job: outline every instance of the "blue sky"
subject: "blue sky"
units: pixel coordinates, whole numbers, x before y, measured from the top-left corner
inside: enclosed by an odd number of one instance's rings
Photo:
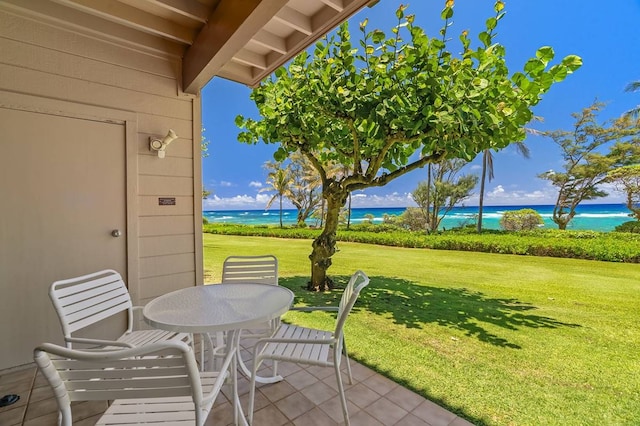
[[[572,113],[590,105],[596,99],[608,104],[599,117],[602,121],[616,117],[640,103],[640,93],[628,93],[623,90],[627,84],[640,79],[640,0],[622,0],[615,2],[596,0],[506,0],[506,14],[498,28],[497,41],[505,46],[507,62],[511,73],[521,70],[524,63],[541,46],[553,46],[557,59],[575,53],[583,58],[583,66],[563,82],[554,85],[533,112],[545,120],[532,126],[539,130],[569,130],[573,124]],[[245,145],[237,141],[238,130],[233,121],[238,114],[258,118],[257,109],[249,97],[251,89],[243,85],[215,77],[202,92],[204,136],[210,141],[208,157],[203,159],[203,184],[213,194],[202,203],[205,210],[263,209],[271,195],[263,190],[266,179],[265,162],[271,160],[276,145]],[[553,204],[557,193],[547,182],[537,178],[538,174],[551,169],[560,170],[562,163],[560,152],[550,139],[531,135],[525,141],[531,152],[530,160],[520,157],[512,146],[494,155],[495,179],[486,185],[485,205],[520,205]],[[399,178],[382,188],[371,189],[354,194],[353,207],[401,207],[413,205],[409,195],[426,176],[424,170],[417,170]],[[464,29],[469,29],[471,37],[483,29],[485,19],[493,15],[493,0],[456,0],[454,22],[450,32],[453,39]],[[400,0],[381,0],[376,6],[362,10],[349,21],[355,39],[359,22],[369,17],[369,29],[378,28],[388,33],[396,23],[395,12]],[[442,24],[439,14],[445,1],[416,0],[410,3],[407,12],[416,15],[415,23],[425,29],[428,35],[436,36]],[[475,159],[464,172],[480,174],[479,159]],[[598,202],[622,202],[621,194],[610,192],[610,196]],[[477,188],[475,193],[464,205],[477,205]],[[460,43],[452,42],[451,49],[455,52]]]

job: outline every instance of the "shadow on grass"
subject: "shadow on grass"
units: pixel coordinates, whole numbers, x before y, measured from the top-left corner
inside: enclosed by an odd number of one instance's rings
[[[533,313],[537,309],[534,305],[514,299],[491,298],[480,292],[472,291],[465,288],[446,288],[422,285],[403,279],[375,276],[361,294],[354,310],[363,309],[375,314],[391,318],[395,324],[402,325],[408,328],[422,328],[426,324],[436,324],[441,326],[463,331],[466,335],[496,346],[517,349],[521,347],[487,330],[482,324],[489,324],[509,330],[516,330],[524,327],[541,328],[579,327],[579,325],[567,323]],[[339,287],[334,292],[316,293],[305,291],[306,277],[281,278],[279,283],[295,292],[295,304],[314,306],[337,306],[342,293]],[[349,276],[334,276],[337,285],[344,287],[348,281]]]
[[[469,336],[499,347],[521,349],[521,347],[483,328],[482,324],[488,324],[508,330],[517,330],[525,327],[534,328],[542,328],[581,327],[577,324],[565,323],[551,318],[534,314],[537,306],[514,299],[488,297],[483,293],[463,288],[446,288],[422,285],[403,279],[380,276],[370,276],[371,282],[363,291],[353,311],[363,310],[389,318],[396,324],[419,329],[430,323],[462,331]],[[307,277],[296,276],[278,279],[280,284],[292,290],[295,294],[294,304],[312,306],[337,306],[349,276],[332,276],[337,286],[333,292],[315,293],[306,290]],[[421,395],[453,413],[468,420],[478,426],[486,426],[491,423],[484,419],[469,415],[464,408],[452,405],[422,389],[415,389],[404,377],[396,377],[388,371],[382,370],[360,358],[361,363],[405,387]]]

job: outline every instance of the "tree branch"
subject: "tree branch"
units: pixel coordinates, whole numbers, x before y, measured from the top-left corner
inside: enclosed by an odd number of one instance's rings
[[[386,185],[389,182],[407,173],[424,166],[429,163],[435,163],[444,158],[445,152],[439,152],[426,156],[425,156],[414,162],[396,170],[390,173],[386,173],[373,179],[366,179],[362,181],[357,181],[353,183],[349,182],[347,184],[349,191],[364,189],[370,187],[378,187]]]

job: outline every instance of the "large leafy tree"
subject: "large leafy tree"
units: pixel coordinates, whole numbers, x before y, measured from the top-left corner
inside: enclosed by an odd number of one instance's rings
[[[560,147],[564,162],[564,171],[551,170],[539,175],[542,179],[550,181],[558,190],[552,218],[561,230],[564,230],[575,215],[577,206],[584,201],[592,200],[609,195],[601,186],[608,178],[608,174],[612,169],[623,166],[632,160],[625,146],[632,146],[639,129],[636,121],[626,116],[616,119],[609,123],[598,123],[597,116],[604,107],[602,102],[595,102],[590,106],[585,108],[579,113],[572,114],[575,119],[574,127],[571,131],[559,130],[544,133]]]
[[[486,29],[478,34],[478,44],[473,47],[467,30],[459,35],[460,46],[449,47],[452,42],[448,33],[453,15],[453,0],[448,0],[441,14],[444,24],[438,36],[430,37],[416,24],[414,15],[405,15],[406,6],[400,6],[396,12],[398,23],[389,36],[380,30],[368,31],[367,20],[360,24],[361,38],[358,47],[353,45],[347,23],[342,24],[335,35],[317,43],[312,54],[303,52],[286,67],[279,68],[272,79],[264,81],[251,94],[262,117],[258,121],[237,116],[236,125],[245,129],[238,137],[241,142],[279,144],[274,157],[280,161],[299,149],[317,169],[322,181],[322,194],[328,206],[323,231],[312,243],[310,289],[332,288],[326,273],[336,249],[336,234],[340,211],[352,191],[383,186],[394,179],[428,164],[446,159],[461,158],[469,161],[485,149],[498,149],[525,138],[523,126],[532,119],[531,109],[554,83],[562,80],[581,65],[580,57],[571,55],[551,67],[554,54],[552,47],[542,47],[524,66],[524,70],[510,76],[506,65],[504,47],[495,41],[495,30],[504,13],[502,0],[495,3],[495,15],[486,20]],[[332,163],[342,164],[351,172],[345,175],[330,175],[325,167]]]
[[[412,197],[424,215],[428,232],[435,232],[446,215],[457,205],[469,197],[478,180],[477,175],[464,175],[458,176],[458,172],[467,164],[464,160],[454,159],[452,160],[445,160],[432,165],[428,169],[429,176],[427,180],[419,183],[417,188],[412,193]]]

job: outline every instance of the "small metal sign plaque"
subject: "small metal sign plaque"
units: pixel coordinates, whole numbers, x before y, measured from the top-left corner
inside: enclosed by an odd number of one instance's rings
[[[158,199],[158,204],[161,206],[176,205],[176,198],[174,197],[167,197],[161,198],[163,197],[159,198]]]

